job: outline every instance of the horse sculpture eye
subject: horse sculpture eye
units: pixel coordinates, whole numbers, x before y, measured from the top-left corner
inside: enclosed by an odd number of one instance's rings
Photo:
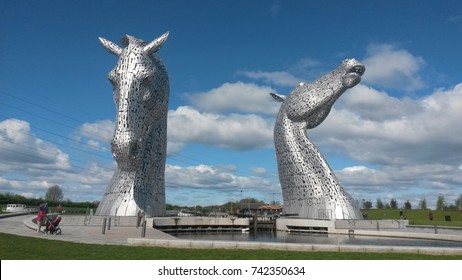
[[[146,91],[143,95],[143,101],[145,102],[150,100],[152,96],[152,95],[151,91]]]
[[[154,81],[154,76],[150,75],[143,78],[140,83],[145,87],[146,87],[146,89],[142,96],[143,101],[145,102],[149,101],[152,97],[153,95],[151,87],[147,86],[150,84]]]
[[[141,81],[141,85],[147,86],[150,83],[154,80],[154,77],[152,75],[148,75],[150,76],[144,77]]]

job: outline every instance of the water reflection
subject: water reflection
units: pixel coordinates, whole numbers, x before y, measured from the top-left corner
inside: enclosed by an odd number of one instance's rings
[[[303,243],[308,244],[359,245],[392,246],[432,247],[462,247],[462,242],[457,242],[433,240],[398,238],[393,238],[361,236],[354,236],[350,237],[346,235],[324,234],[295,233],[264,231],[260,231],[256,233],[251,231],[246,233],[236,232],[191,232],[169,233],[181,239],[224,241],[233,241],[246,242],[250,241],[267,242]]]

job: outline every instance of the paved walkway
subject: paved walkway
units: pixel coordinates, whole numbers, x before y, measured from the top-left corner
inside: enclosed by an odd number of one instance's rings
[[[81,243],[145,246],[174,247],[177,248],[223,248],[230,249],[234,248],[245,249],[268,249],[285,250],[308,251],[337,251],[370,252],[390,252],[419,253],[443,255],[462,255],[462,247],[454,248],[418,247],[392,246],[368,246],[340,245],[305,244],[264,242],[241,242],[185,240],[177,238],[155,229],[151,228],[146,229],[145,237],[142,237],[142,227],[128,226],[112,226],[109,231],[106,227],[104,235],[102,225],[76,225],[62,223],[60,226],[62,230],[62,235],[46,235],[36,232],[36,224],[32,221],[36,215],[26,215],[4,218],[0,218],[0,232],[24,236]],[[452,241],[458,241],[462,242],[462,230],[446,231],[444,235],[451,236]],[[388,232],[389,236],[400,237],[411,237],[411,232]],[[379,232],[368,231],[372,235],[377,234]],[[63,221],[68,217],[64,216]],[[366,235],[367,232],[360,232]],[[417,238],[419,234],[415,233]],[[434,236],[443,236],[439,234]]]
[[[36,232],[37,225],[32,221],[35,217],[35,215],[27,215],[25,216],[18,216],[0,219],[0,232],[24,236],[66,241],[81,243],[102,244],[128,245],[128,238],[141,238],[142,231],[141,227],[137,228],[133,226],[112,226],[110,230],[105,229],[105,234],[102,234],[102,226],[98,225],[59,225],[62,230],[62,235],[46,235]],[[147,228],[146,230],[145,239],[159,239],[168,240],[175,239],[177,238],[152,228]]]

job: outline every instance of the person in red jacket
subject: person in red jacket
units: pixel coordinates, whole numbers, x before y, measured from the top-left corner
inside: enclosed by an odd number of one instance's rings
[[[45,224],[46,214],[43,209],[39,209],[36,220],[37,226],[37,233],[40,233],[41,226]]]

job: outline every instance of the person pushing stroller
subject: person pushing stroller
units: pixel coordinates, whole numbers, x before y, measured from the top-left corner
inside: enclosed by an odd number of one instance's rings
[[[37,233],[40,233],[41,231],[41,227],[44,226],[46,231],[46,220],[48,219],[47,215],[48,211],[48,205],[45,203],[41,203],[43,204],[40,204],[36,219],[37,227]]]

